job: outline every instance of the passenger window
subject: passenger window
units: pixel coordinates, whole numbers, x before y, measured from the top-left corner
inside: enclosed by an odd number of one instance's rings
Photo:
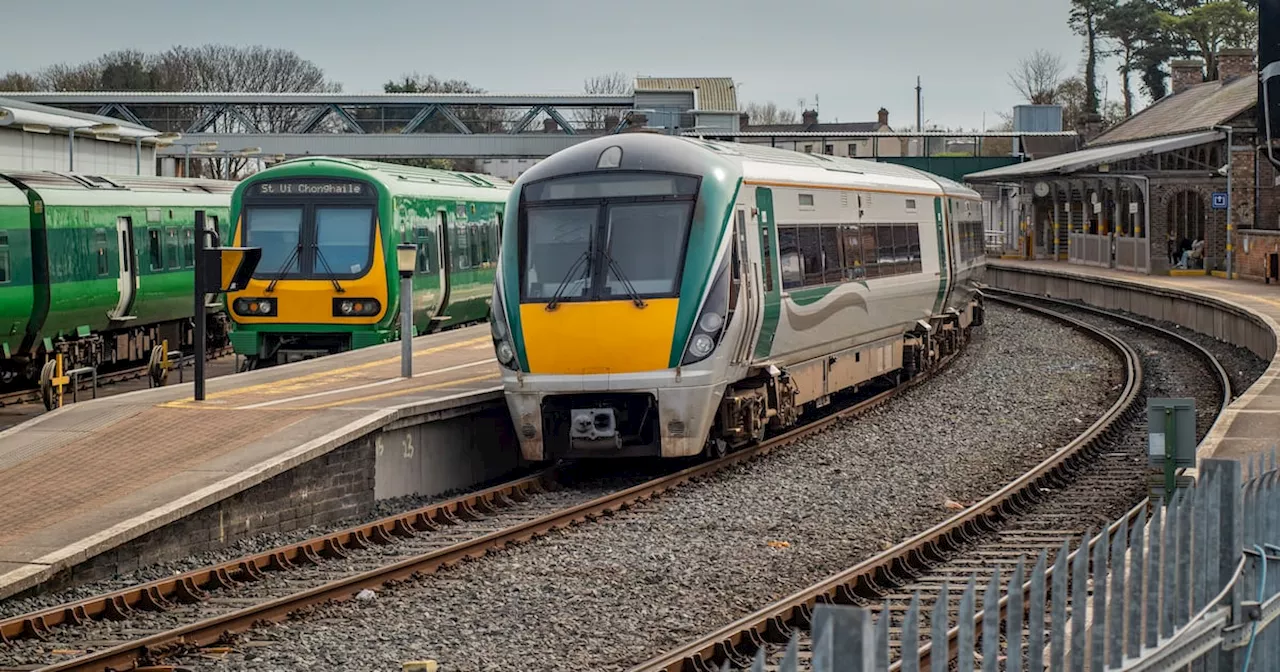
[[[194,257],[195,253],[194,244],[194,229],[183,229],[183,254],[184,266],[189,267],[194,267]]]
[[[98,228],[95,232],[94,246],[96,259],[97,271],[98,276],[106,276],[110,273],[110,269],[108,253],[108,236],[106,231]]]
[[[801,256],[799,247],[797,230],[793,227],[778,227],[779,263],[782,281],[783,289],[789,289],[802,286],[804,278]]]
[[[177,229],[173,228],[166,229],[166,257],[168,260],[168,265],[169,269],[179,269],[181,260]]]
[[[844,260],[844,278],[854,280],[864,279],[866,273],[862,265],[861,242],[860,238],[861,234],[859,226],[841,226]]]
[[[9,235],[7,231],[0,231],[0,247],[7,247],[9,243]]]
[[[893,232],[893,225],[878,225],[876,237],[878,249],[879,272],[882,277],[897,274]]]
[[[818,228],[813,226],[807,226],[799,228],[799,248],[803,260],[804,286],[811,286],[821,285],[823,281],[823,273],[822,254]]]
[[[919,226],[913,225],[908,228],[908,238],[910,246],[911,270],[917,273],[922,272],[922,255],[919,237]]]
[[[860,227],[860,247],[865,278],[874,278],[880,276],[877,243],[877,227],[873,225],[864,225]]]
[[[9,250],[5,249],[0,250],[0,284],[5,284],[9,283],[11,279]]]
[[[149,238],[149,250],[151,270],[163,270],[164,266],[163,261],[163,253],[161,243],[161,230],[153,228],[148,230]]]
[[[823,284],[841,282],[843,279],[843,265],[841,259],[840,248],[841,248],[839,227],[835,225],[823,225],[820,232],[822,253],[824,264]]]
[[[894,226],[894,250],[897,272],[901,274],[910,272],[911,267],[910,250],[910,245],[908,235],[908,226],[899,224]]]

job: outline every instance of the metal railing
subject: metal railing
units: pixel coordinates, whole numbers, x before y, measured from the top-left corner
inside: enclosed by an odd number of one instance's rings
[[[1127,515],[1093,536],[1087,534],[1072,553],[1065,541],[1051,565],[1046,553],[1019,561],[1003,586],[999,568],[981,590],[972,575],[960,594],[958,615],[977,615],[950,619],[949,586],[944,585],[929,608],[918,592],[901,620],[889,611],[831,604],[817,604],[812,619],[811,656],[801,656],[799,634],[793,634],[777,668],[783,672],[811,669],[816,672],[889,670],[942,672],[952,668],[947,655],[929,655],[929,644],[890,663],[889,628],[901,628],[903,642],[919,641],[923,616],[928,616],[929,640],[947,644],[949,627],[958,629],[955,665],[960,672],[1042,670],[1079,672],[1169,670],[1267,671],[1280,669],[1280,512],[1280,478],[1274,449],[1265,468],[1262,458],[1250,463],[1246,477],[1241,463],[1231,460],[1202,460],[1199,482],[1176,493],[1170,502],[1143,503],[1131,526]],[[762,647],[750,669],[764,670],[766,647]]]

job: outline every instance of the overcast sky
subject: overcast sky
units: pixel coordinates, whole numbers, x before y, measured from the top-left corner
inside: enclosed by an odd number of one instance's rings
[[[378,91],[386,80],[412,71],[465,79],[492,92],[576,92],[586,77],[618,69],[630,75],[681,76],[729,76],[740,82],[739,103],[770,100],[794,109],[802,97],[811,108],[817,95],[823,121],[872,121],[881,105],[889,109],[895,129],[914,125],[915,77],[922,76],[925,122],[971,128],[999,123],[995,114],[1021,102],[1006,76],[1018,59],[1041,47],[1062,56],[1072,71],[1081,63],[1081,41],[1066,26],[1068,0],[829,0],[825,2],[745,0],[654,0],[623,2],[576,0],[477,1],[403,0],[217,0],[210,2],[119,0],[105,5],[81,0],[45,0],[5,6],[6,42],[0,70],[34,70],[59,62],[80,62],[114,49],[162,50],[176,44],[223,43],[285,47],[318,64],[348,92]],[[1112,80],[1106,93],[1109,100],[1121,97],[1110,64],[1103,70]]]

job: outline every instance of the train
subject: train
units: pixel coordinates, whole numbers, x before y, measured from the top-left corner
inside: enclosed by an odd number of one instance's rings
[[[491,294],[490,332],[521,454],[528,462],[603,458],[714,458],[795,425],[805,413],[829,406],[835,396],[914,378],[960,349],[983,320],[984,240],[980,194],[958,183],[903,166],[697,138],[638,132],[597,138],[561,151],[529,169],[513,184],[506,208],[516,219],[502,235],[500,260]]]
[[[0,387],[25,387],[50,376],[56,355],[62,355],[65,369],[87,366],[107,367],[146,359],[165,340],[175,349],[191,345],[194,271],[194,212],[207,211],[206,227],[226,235],[234,183],[222,180],[102,175],[48,171],[0,171]],[[225,341],[227,322],[215,308],[209,331],[211,342]]]
[[[413,336],[486,320],[510,183],[489,175],[329,157],[305,157],[284,161],[244,179],[236,188],[231,203],[232,230],[231,245],[261,248],[262,255],[248,285],[228,295],[232,347],[250,369],[367,347],[400,339],[399,314],[407,307],[412,310]],[[417,246],[410,300],[401,297],[396,247],[404,242]]]

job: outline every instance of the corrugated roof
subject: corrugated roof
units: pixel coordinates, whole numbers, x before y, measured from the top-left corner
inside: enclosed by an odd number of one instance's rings
[[[1086,149],[1004,167],[973,173],[965,176],[966,181],[992,181],[1015,180],[1042,175],[1065,175],[1092,168],[1103,163],[1109,163],[1151,154],[1161,153],[1221,140],[1226,134],[1216,131],[1202,131],[1197,133],[1141,140]]]
[[[27,123],[44,123],[61,130],[69,128],[82,128],[102,124],[113,124],[123,129],[129,129],[140,135],[157,135],[158,131],[117,118],[79,112],[27,102],[7,97],[0,97],[0,108],[7,109],[7,114],[0,114],[0,117],[17,119],[17,123],[23,123],[22,118],[27,117],[36,120]]]
[[[1257,104],[1257,78],[1250,75],[1227,82],[1214,81],[1196,85],[1180,93],[1166,97],[1113,128],[1089,143],[1090,147],[1114,144],[1142,139],[1180,134],[1209,128],[1226,122]]]
[[[714,112],[739,112],[736,94],[736,87],[732,78],[724,77],[693,78],[643,77],[636,77],[635,84],[635,91],[683,91],[696,90],[697,111]]]

